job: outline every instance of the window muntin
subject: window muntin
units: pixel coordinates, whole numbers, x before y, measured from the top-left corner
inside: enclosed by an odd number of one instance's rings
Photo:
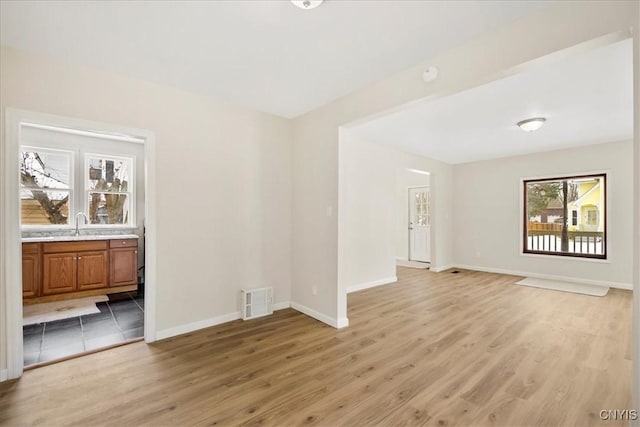
[[[606,259],[606,174],[601,174],[564,177],[524,181],[524,199],[523,252],[528,253]]]
[[[87,196],[85,206],[89,225],[112,226],[132,225],[133,217],[132,205],[134,186],[134,172],[133,167],[134,159],[129,157],[121,157],[97,154],[87,154],[85,164],[85,185]]]
[[[415,215],[416,221],[418,226],[430,226],[430,214],[429,195],[429,191],[422,191],[415,194]]]
[[[69,226],[70,222],[70,206],[73,206],[73,152],[35,147],[23,146],[20,153],[20,187],[21,225],[31,227]]]
[[[135,157],[126,157],[98,154],[84,154],[84,164],[81,160],[82,151],[71,151],[31,146],[22,146],[20,154],[20,182],[21,226],[28,229],[67,228],[73,226],[73,220],[76,213],[81,211],[87,214],[88,222],[85,227],[119,227],[135,225]],[[75,168],[78,163],[81,167]]]

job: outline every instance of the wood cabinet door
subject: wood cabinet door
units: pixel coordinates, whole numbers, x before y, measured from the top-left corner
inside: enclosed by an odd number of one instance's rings
[[[70,292],[74,291],[76,286],[76,258],[77,254],[73,253],[63,253],[59,254],[45,254],[43,257],[43,286],[42,295],[48,295]]]
[[[40,281],[40,253],[23,253],[22,258],[22,274],[23,294],[23,298],[35,297],[39,295]]]
[[[97,251],[93,252],[77,252],[77,290],[84,290],[102,288],[108,287],[108,262],[107,251]]]
[[[117,249],[110,249],[110,285],[111,287],[128,285],[137,284],[137,249],[133,247]]]

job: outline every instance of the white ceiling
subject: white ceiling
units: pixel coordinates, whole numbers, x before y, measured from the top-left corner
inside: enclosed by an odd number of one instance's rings
[[[89,65],[207,95],[286,117],[295,117],[366,85],[513,21],[548,3],[543,1],[476,1],[328,0],[315,10],[301,10],[287,1],[244,0],[187,2],[165,1],[0,1],[0,44],[16,48],[43,53],[85,65]]]
[[[518,155],[600,143],[633,139],[633,76],[632,43],[630,39],[560,60],[551,64],[541,65],[522,73],[444,98],[419,103],[397,112],[352,128],[355,135],[366,141],[384,144],[452,164]],[[539,131],[527,134],[516,126],[516,122],[532,117],[545,117],[548,121]]]

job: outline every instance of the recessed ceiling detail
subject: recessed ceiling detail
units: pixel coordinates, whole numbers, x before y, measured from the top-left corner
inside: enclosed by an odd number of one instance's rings
[[[387,145],[452,164],[519,155],[588,145],[633,139],[633,82],[632,41],[629,39],[537,66],[515,75],[444,98],[416,103],[404,109],[351,128],[356,137],[366,141]],[[516,124],[525,118],[546,118],[544,129],[532,134],[521,130]]]

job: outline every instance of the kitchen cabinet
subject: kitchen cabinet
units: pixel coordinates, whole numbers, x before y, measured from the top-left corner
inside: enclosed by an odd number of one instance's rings
[[[108,246],[107,241],[76,241],[74,242],[55,242],[43,244],[44,261],[43,280],[43,295],[47,295],[108,287]]]
[[[76,293],[80,296],[86,295],[90,292],[103,294],[117,292],[119,286],[122,291],[132,290],[132,286],[137,285],[137,237],[126,239],[62,241],[37,243],[23,243],[23,298],[48,297],[65,295],[73,297]]]
[[[97,251],[95,252],[79,252],[77,255],[77,289],[80,290],[103,288],[108,286],[109,259],[107,251]]]
[[[24,243],[22,250],[22,274],[23,294],[23,298],[33,297],[38,295],[40,291],[41,262],[40,243]]]
[[[45,254],[43,257],[43,295],[48,295],[67,292],[71,292],[76,290],[76,253],[63,253],[61,254]]]
[[[137,239],[127,239],[123,240],[114,240],[110,241],[110,286],[113,287],[137,284],[137,260],[138,256],[137,245]]]

